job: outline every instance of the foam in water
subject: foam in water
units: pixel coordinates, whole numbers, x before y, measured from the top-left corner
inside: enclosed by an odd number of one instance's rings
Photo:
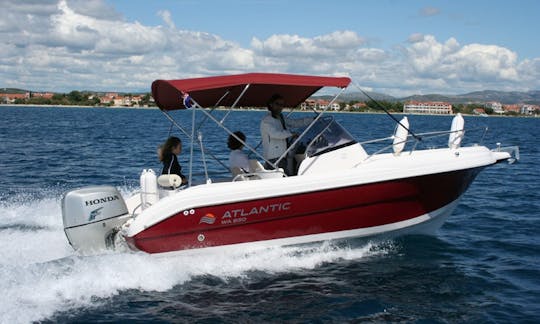
[[[3,301],[0,305],[0,323],[30,322],[48,318],[58,311],[64,311],[74,308],[98,305],[98,300],[116,295],[126,289],[137,289],[143,291],[166,291],[199,275],[211,275],[223,278],[242,277],[252,270],[274,273],[312,269],[326,262],[357,259],[387,253],[386,248],[370,244],[357,248],[344,248],[325,243],[299,247],[284,247],[243,249],[237,252],[220,253],[204,252],[187,255],[161,257],[140,253],[124,253],[112,252],[91,256],[82,256],[75,253],[68,244],[63,231],[59,198],[45,198],[29,201],[16,199],[0,205],[0,244],[3,248],[0,259],[0,289]]]

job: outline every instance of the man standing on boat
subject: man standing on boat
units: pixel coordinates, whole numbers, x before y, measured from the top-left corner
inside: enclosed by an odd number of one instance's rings
[[[267,101],[267,107],[269,114],[262,119],[260,126],[263,150],[263,157],[268,161],[275,163],[280,156],[285,152],[292,141],[298,134],[290,131],[291,128],[307,127],[313,120],[311,117],[299,119],[292,119],[286,118],[281,114],[285,104],[284,98],[280,94],[275,94]],[[294,169],[292,156],[290,153],[288,156],[280,160],[277,166],[285,170],[285,173],[290,176],[294,174]],[[265,168],[274,168],[266,162]]]

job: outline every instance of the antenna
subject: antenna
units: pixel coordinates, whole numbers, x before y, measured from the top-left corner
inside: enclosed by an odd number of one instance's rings
[[[417,140],[421,142],[422,138],[413,133],[409,128],[404,126],[398,119],[387,110],[384,106],[374,99],[369,95],[356,83],[353,84],[369,99],[373,102],[381,109],[398,124],[416,139]]]

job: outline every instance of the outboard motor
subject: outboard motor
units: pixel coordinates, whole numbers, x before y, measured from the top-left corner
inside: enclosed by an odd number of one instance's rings
[[[69,191],[65,194],[61,201],[64,229],[65,233],[69,242],[76,251],[88,252],[102,250],[113,246],[114,238],[118,227],[128,220],[130,216],[126,205],[123,198],[116,188],[111,186],[93,186]]]

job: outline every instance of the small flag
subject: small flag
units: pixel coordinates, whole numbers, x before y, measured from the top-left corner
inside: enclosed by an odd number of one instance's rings
[[[192,107],[192,102],[191,98],[188,93],[184,93],[183,96],[183,105],[188,109]]]

